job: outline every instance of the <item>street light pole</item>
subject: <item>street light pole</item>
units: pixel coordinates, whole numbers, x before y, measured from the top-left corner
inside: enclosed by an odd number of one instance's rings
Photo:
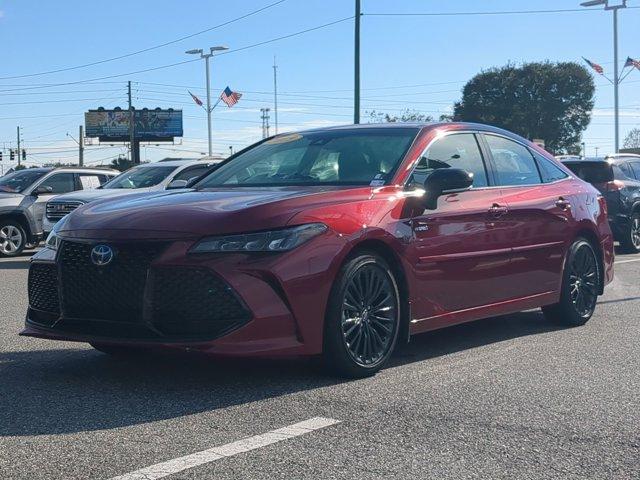
[[[224,46],[215,46],[210,48],[210,53],[204,53],[203,49],[195,49],[186,51],[185,54],[199,54],[201,58],[205,60],[206,80],[207,106],[206,105],[207,117],[208,143],[208,156],[212,157],[212,113],[210,87],[210,58],[214,56],[214,52],[228,50],[228,47]]]
[[[618,8],[613,8],[613,18],[614,52],[614,107],[615,141],[615,153],[619,153],[619,82],[618,47],[618,24],[617,20],[618,16]],[[626,0],[623,5],[626,6]]]
[[[619,87],[620,81],[619,76],[618,53],[618,10],[626,7],[627,0],[590,0],[580,4],[581,6],[586,7],[599,6],[604,5],[605,10],[613,10],[613,33],[614,55],[614,78],[613,82],[614,88],[614,125],[615,131],[614,135],[615,141],[615,153],[619,153]],[[610,4],[613,2],[617,2],[618,3]]]

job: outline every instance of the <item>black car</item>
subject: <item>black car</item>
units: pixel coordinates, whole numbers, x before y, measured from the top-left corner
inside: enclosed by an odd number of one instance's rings
[[[614,235],[626,253],[640,253],[640,155],[624,154],[617,154],[601,158],[564,158],[560,160],[580,178],[594,185],[603,195],[607,201],[609,220]]]

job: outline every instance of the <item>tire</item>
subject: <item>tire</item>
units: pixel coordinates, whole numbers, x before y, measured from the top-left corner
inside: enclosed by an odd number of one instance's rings
[[[543,307],[542,310],[546,318],[558,324],[571,327],[584,325],[591,317],[595,311],[601,276],[601,270],[595,249],[588,241],[582,238],[577,238],[569,249],[564,268],[560,300],[557,304]]]
[[[325,319],[323,354],[324,365],[331,371],[343,377],[354,378],[361,378],[373,375],[384,366],[393,352],[397,341],[401,318],[400,294],[395,277],[385,260],[376,254],[362,253],[346,262],[337,277],[332,288]]]
[[[129,357],[139,355],[144,353],[145,351],[143,348],[126,346],[103,344],[99,343],[89,343],[93,348],[105,354],[116,357]]]
[[[632,214],[628,226],[624,228],[620,242],[622,249],[624,253],[640,253],[640,213],[637,212]]]
[[[9,257],[15,257],[21,254],[25,247],[27,236],[25,231],[21,224],[14,220],[5,220],[0,222],[0,256]]]

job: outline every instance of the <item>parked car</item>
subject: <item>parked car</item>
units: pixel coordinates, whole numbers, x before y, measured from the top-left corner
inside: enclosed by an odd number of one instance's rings
[[[46,202],[54,196],[63,193],[78,191],[86,192],[101,185],[117,175],[118,171],[103,169],[77,167],[79,168],[33,168],[16,171],[0,178],[0,256],[15,256],[20,254],[27,244],[37,244],[43,236],[42,220]]]
[[[617,154],[609,155],[604,158],[573,158],[564,160],[563,163],[580,178],[592,184],[600,191],[607,201],[609,220],[614,236],[626,253],[640,253],[640,156],[629,154]]]
[[[43,220],[43,228],[46,233],[51,231],[56,222],[81,205],[97,200],[136,193],[169,189],[184,188],[189,182],[204,174],[215,165],[221,163],[221,160],[173,160],[139,165],[128,170],[118,176],[98,189],[91,191],[76,192],[56,197],[47,202]]]
[[[545,151],[513,133],[479,124],[448,123],[423,125],[397,124],[334,127],[272,137],[237,154],[189,189],[144,194],[83,205],[55,226],[43,250],[32,259],[29,275],[29,306],[23,336],[90,342],[99,351],[115,354],[154,348],[188,350],[228,356],[294,356],[323,355],[326,364],[344,376],[358,377],[373,374],[386,364],[395,346],[414,334],[486,317],[539,307],[550,320],[574,327],[590,320],[598,297],[613,277],[613,240],[607,219],[605,202],[599,191],[574,176]]]

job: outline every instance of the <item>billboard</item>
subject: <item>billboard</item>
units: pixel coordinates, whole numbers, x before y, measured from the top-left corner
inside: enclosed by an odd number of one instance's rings
[[[181,137],[183,133],[182,110],[167,109],[141,110],[134,110],[134,139],[140,141],[171,141],[175,137]],[[85,112],[85,136],[90,137],[96,137],[103,141],[124,142],[130,140],[130,121],[131,115],[128,110],[115,109],[115,110],[98,109]]]

